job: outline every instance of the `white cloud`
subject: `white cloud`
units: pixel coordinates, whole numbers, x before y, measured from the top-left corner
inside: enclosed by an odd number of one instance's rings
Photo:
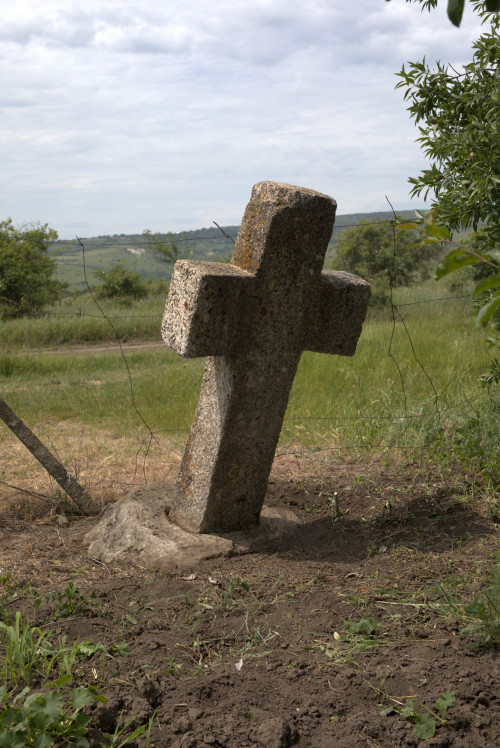
[[[84,3],[55,0],[20,0],[6,9],[0,36],[0,71],[3,81],[0,135],[5,146],[1,182],[3,210],[17,221],[41,219],[58,228],[64,236],[132,231],[192,228],[215,221],[238,223],[254,182],[264,179],[290,181],[331,193],[338,200],[340,212],[385,209],[385,193],[400,207],[408,206],[407,176],[418,172],[424,164],[400,92],[394,92],[395,73],[406,59],[439,58],[456,63],[469,58],[470,39],[477,35],[478,24],[470,18],[458,32],[442,15],[420,14],[418,8],[396,0],[360,0],[353,6],[339,0],[312,0],[307,4],[293,0],[211,0],[167,0],[161,4],[148,0],[88,0]]]

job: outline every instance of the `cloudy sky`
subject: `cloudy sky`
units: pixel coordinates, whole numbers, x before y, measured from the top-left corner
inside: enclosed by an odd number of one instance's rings
[[[103,234],[192,229],[212,224],[238,224],[254,183],[268,178],[314,188],[337,198],[339,213],[387,210],[386,194],[398,210],[410,207],[407,179],[426,165],[414,140],[417,132],[407,113],[394,75],[405,61],[423,58],[457,64],[470,60],[470,41],[478,35],[479,22],[468,12],[459,31],[448,22],[443,8],[430,14],[399,0],[171,0],[17,0],[2,7],[0,54],[1,219],[11,216],[15,222],[42,221],[57,229],[62,239]]]

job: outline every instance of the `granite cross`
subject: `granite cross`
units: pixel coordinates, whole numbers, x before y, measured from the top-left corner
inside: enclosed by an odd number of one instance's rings
[[[178,260],[175,265],[162,326],[163,340],[183,357],[208,356],[199,402],[177,479],[176,493],[169,516],[178,526],[195,533],[226,532],[245,529],[258,524],[279,435],[296,369],[303,350],[353,356],[370,297],[370,285],[356,276],[341,272],[321,272],[335,217],[336,203],[332,198],[311,190],[275,182],[262,182],[255,185],[241,225],[231,264]]]

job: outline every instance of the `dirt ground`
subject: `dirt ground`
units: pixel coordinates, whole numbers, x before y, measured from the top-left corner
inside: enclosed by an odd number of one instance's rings
[[[155,714],[151,745],[168,748],[329,748],[419,746],[415,722],[400,713],[412,697],[414,714],[438,713],[435,735],[424,742],[427,746],[484,747],[500,746],[499,652],[485,647],[469,649],[475,638],[459,632],[468,622],[462,608],[447,605],[437,582],[458,600],[469,602],[484,585],[498,551],[498,527],[477,487],[458,471],[448,475],[429,465],[330,460],[298,463],[294,456],[280,460],[273,472],[266,503],[291,507],[304,523],[294,539],[255,554],[213,561],[174,576],[124,564],[107,566],[87,557],[84,537],[95,521],[60,511],[28,519],[13,506],[0,517],[0,568],[26,591],[11,605],[33,624],[57,618],[49,627],[54,633],[101,642],[109,649],[125,641],[131,652],[103,670],[94,659],[81,665],[79,684],[95,684],[108,701],[92,708],[91,746],[98,746],[103,733],[112,733],[119,719],[140,725]],[[437,699],[450,690],[456,698],[445,715],[433,706]],[[64,613],[60,602],[72,582],[79,592]],[[143,735],[136,745],[145,746]]]

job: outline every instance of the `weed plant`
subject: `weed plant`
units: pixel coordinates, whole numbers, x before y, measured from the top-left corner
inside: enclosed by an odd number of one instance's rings
[[[466,414],[462,421],[454,425],[446,419],[443,425],[431,428],[426,436],[426,445],[444,465],[450,461],[450,453],[453,459],[482,476],[483,482],[493,493],[500,490],[500,384],[489,384],[483,391],[483,396],[479,401],[467,403]]]
[[[433,607],[441,614],[454,619],[462,626],[461,633],[476,638],[470,648],[475,649],[482,646],[500,647],[500,559],[496,560],[490,577],[486,582],[486,587],[477,594],[471,602],[464,601],[454,576],[451,580],[451,586],[436,582],[436,586],[439,596],[439,600]]]
[[[55,642],[51,633],[23,623],[20,612],[15,612],[15,618],[10,623],[0,622],[0,654],[4,657],[0,672],[0,748],[48,748],[53,745],[73,746],[77,748],[89,748],[87,734],[91,717],[82,710],[96,702],[106,703],[106,699],[100,694],[96,686],[88,685],[67,691],[66,687],[78,674],[76,668],[79,662],[101,657],[101,681],[109,676],[109,662],[117,663],[117,658],[101,644],[85,641],[69,643],[64,635]],[[146,745],[149,746],[154,715],[147,723],[130,732],[130,722],[124,725],[118,724],[113,735],[106,735],[102,746],[119,748],[131,743],[142,733],[146,733]],[[113,648],[121,656],[128,655],[128,649],[124,644]],[[99,677],[97,669],[93,667],[94,677]]]
[[[55,621],[69,617],[76,616],[81,617],[107,613],[106,605],[96,599],[96,594],[92,591],[88,598],[80,591],[73,582],[70,582],[63,591],[55,590],[45,596],[45,603],[56,603],[55,609],[48,618],[44,619],[43,623]],[[41,603],[41,598],[35,598],[35,608],[38,609]]]
[[[447,715],[448,709],[455,703],[455,694],[450,691],[446,691],[435,701],[433,710],[426,706],[423,702],[419,702],[416,697],[409,699],[406,704],[402,704],[394,699],[391,699],[392,703],[389,707],[385,708],[381,711],[381,716],[386,716],[397,714],[414,724],[417,737],[422,740],[430,739],[434,736],[437,725],[443,726],[447,724]]]

